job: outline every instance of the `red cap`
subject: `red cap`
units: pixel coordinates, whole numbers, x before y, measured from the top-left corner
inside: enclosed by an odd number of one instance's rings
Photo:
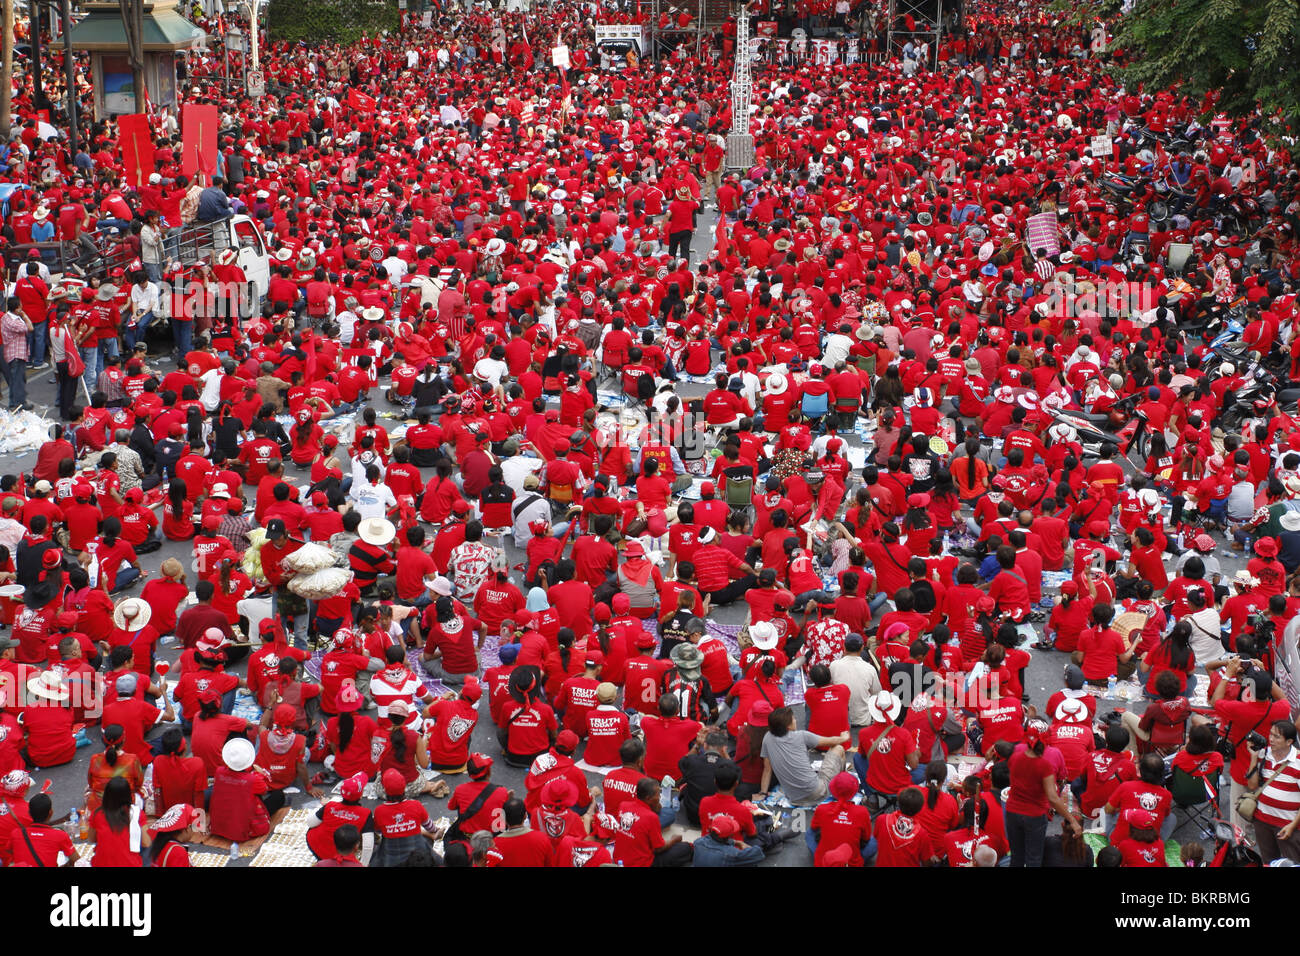
[[[382,786],[386,795],[391,796],[401,795],[405,792],[406,784],[405,779],[400,771],[394,768],[389,768],[382,773],[381,780]]]
[[[279,704],[274,708],[273,715],[273,724],[277,726],[286,727],[291,727],[296,723],[297,717],[296,709],[291,704]]]
[[[604,654],[598,648],[594,648],[587,651],[584,657],[584,664],[588,667],[598,667],[604,664]]]
[[[608,604],[601,602],[596,604],[593,613],[595,621],[599,623],[607,623],[611,620],[612,616],[611,610]]]
[[[340,788],[342,796],[346,800],[356,801],[360,800],[368,780],[367,775],[363,772],[359,772],[343,781]]]
[[[580,740],[576,733],[571,730],[566,729],[559,732],[556,739],[556,744],[557,748],[572,752],[578,747]]]
[[[476,680],[466,680],[459,695],[461,699],[474,702],[478,701],[482,695],[482,685]]]
[[[552,778],[541,789],[540,798],[543,805],[549,808],[567,809],[575,804],[577,797],[574,786],[563,778]]]
[[[728,840],[736,838],[740,831],[739,825],[731,816],[724,814],[718,814],[712,817],[709,826],[709,833],[723,840]]]
[[[480,753],[475,753],[470,755],[466,765],[468,774],[470,778],[475,780],[486,779],[489,775],[494,762],[491,757]]]
[[[714,483],[710,481],[706,481],[701,484],[700,492],[702,496],[707,497],[713,496],[716,491]]]

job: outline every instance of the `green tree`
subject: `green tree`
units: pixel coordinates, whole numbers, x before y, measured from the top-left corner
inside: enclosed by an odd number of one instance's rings
[[[271,0],[267,14],[267,29],[269,38],[274,41],[330,41],[349,43],[358,39],[364,33],[372,37],[385,30],[395,31],[399,23],[396,0]]]
[[[1070,12],[1084,23],[1100,16],[1110,24],[1124,65],[1119,72],[1131,87],[1140,81],[1148,89],[1168,88],[1199,97],[1210,91],[1219,91],[1217,108],[1233,116],[1245,116],[1259,106],[1267,117],[1279,110],[1288,120],[1300,112],[1300,0],[1137,0],[1133,11],[1122,15],[1119,0],[1105,0],[1097,6],[1072,7]]]

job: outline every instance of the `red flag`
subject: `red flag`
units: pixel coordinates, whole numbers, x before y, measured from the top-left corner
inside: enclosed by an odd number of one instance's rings
[[[212,104],[185,104],[183,108],[182,125],[183,140],[182,147],[182,173],[191,177],[197,173],[212,175],[217,171],[217,135],[219,123],[219,114],[217,106]]]
[[[715,230],[715,252],[720,259],[726,257],[730,245],[730,241],[726,229],[726,216],[720,213]]]
[[[376,109],[377,103],[376,98],[361,93],[354,89],[350,89],[346,101],[349,106],[354,109],[361,112],[372,112]]]
[[[124,169],[127,180],[137,188],[147,181],[149,175],[155,171],[155,161],[154,150],[147,115],[137,113],[120,116],[118,120],[120,140]]]

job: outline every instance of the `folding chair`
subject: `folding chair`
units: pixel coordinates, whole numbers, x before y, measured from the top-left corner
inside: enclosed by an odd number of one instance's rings
[[[1176,823],[1170,839],[1189,823],[1196,822],[1200,837],[1205,838],[1213,835],[1215,822],[1219,816],[1217,788],[1204,777],[1191,774],[1180,768],[1173,768],[1169,786],[1172,797],[1172,812],[1176,815],[1181,809],[1187,818],[1180,824]]]
[[[728,478],[726,481],[724,497],[725,503],[732,508],[745,508],[751,506],[754,484],[754,478],[738,479]]]

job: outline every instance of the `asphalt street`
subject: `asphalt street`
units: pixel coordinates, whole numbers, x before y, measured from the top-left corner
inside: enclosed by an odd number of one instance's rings
[[[80,804],[89,756],[101,749],[98,732],[92,729],[90,746],[79,750],[74,763],[32,771],[38,785],[46,778],[52,780],[56,817]],[[1059,687],[1066,656],[1061,654],[1034,651],[1024,687],[1034,702],[1040,704]],[[47,414],[54,401],[54,388],[51,371],[31,372],[27,391],[38,412]],[[188,570],[193,557],[189,542],[164,541],[161,551],[140,558],[152,578],[163,560],[175,556]],[[764,866],[808,866],[812,860],[801,839],[787,843],[782,851],[766,859]],[[484,704],[482,718],[474,731],[472,748],[500,758],[494,730]],[[511,787],[522,797],[524,774],[498,759],[494,769],[493,781]],[[713,237],[714,213],[701,216],[693,251],[696,261],[708,250]],[[22,455],[0,455],[0,473],[30,471],[35,461],[35,452]],[[743,602],[711,612],[711,619],[720,624],[738,625],[744,622],[745,606]],[[155,341],[152,363],[166,372],[172,368],[165,354],[170,341]],[[432,817],[455,816],[446,812],[446,799],[424,798]],[[1220,560],[1227,577],[1245,562],[1221,549]],[[684,400],[702,395],[708,387],[686,383],[676,390]],[[179,655],[176,645],[159,646],[159,658],[174,663]],[[374,408],[381,413],[395,411],[376,389],[372,394]],[[524,559],[507,537],[505,543],[512,565]],[[300,793],[293,796],[293,806],[303,806],[311,797]],[[400,419],[380,419],[390,430],[403,423]],[[461,776],[447,778],[452,789],[467,778]],[[850,445],[861,444],[852,433],[844,436]],[[598,787],[600,780],[596,775],[589,773],[589,783]],[[140,593],[138,585],[118,597]],[[246,865],[249,861],[245,859],[231,865]],[[188,571],[190,583],[193,587],[193,573]],[[242,674],[243,664],[233,669]],[[433,471],[425,468],[426,480]]]

